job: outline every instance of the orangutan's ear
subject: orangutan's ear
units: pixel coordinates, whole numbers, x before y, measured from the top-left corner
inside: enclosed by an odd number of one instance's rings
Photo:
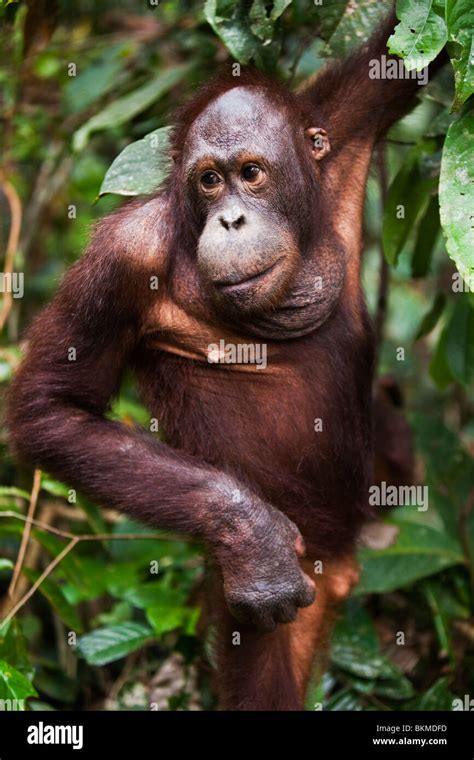
[[[312,141],[312,153],[314,160],[319,161],[325,157],[330,152],[331,148],[327,133],[325,129],[314,127],[309,127],[305,129],[305,135]]]

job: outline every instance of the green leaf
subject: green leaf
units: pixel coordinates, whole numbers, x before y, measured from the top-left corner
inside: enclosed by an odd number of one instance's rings
[[[153,640],[153,631],[147,626],[137,623],[130,622],[99,629],[80,638],[77,645],[78,650],[89,664],[99,666],[120,659],[137,650]]]
[[[412,276],[416,278],[424,277],[428,274],[435,246],[440,229],[439,208],[439,201],[437,195],[432,195],[430,199],[426,210],[420,222],[411,263]]]
[[[0,659],[6,661],[22,673],[29,680],[33,680],[34,670],[29,658],[28,643],[23,631],[22,624],[24,617],[21,622],[17,618],[13,618],[9,623],[0,627]]]
[[[392,4],[391,0],[380,0],[376,3],[371,0],[358,0],[358,3],[348,2],[337,26],[330,38],[325,51],[326,55],[341,57],[346,55],[365,42],[388,14]],[[328,11],[331,4],[324,4],[325,12],[328,5]]]
[[[408,522],[399,525],[399,532],[393,545],[383,550],[361,549],[359,554],[362,570],[361,580],[356,590],[356,594],[373,593],[386,593],[408,585],[419,579],[432,575],[447,567],[463,563],[464,559],[461,547],[455,539],[430,527]],[[397,525],[395,518],[388,521]]]
[[[365,609],[353,599],[346,604],[343,617],[338,622],[334,630],[332,652],[331,658],[336,661],[340,659],[346,660],[345,650],[356,650],[363,651],[365,655],[371,657],[378,654],[379,649],[377,635],[371,619]],[[374,668],[371,664],[366,671],[366,662],[355,662],[356,668],[360,670],[359,675],[370,678],[377,676],[380,671],[379,665]],[[335,651],[341,651],[341,657],[333,655]],[[352,663],[348,664],[352,673],[352,667]]]
[[[273,6],[271,12],[271,19],[276,20],[280,17],[293,1],[294,0],[273,0]]]
[[[235,60],[246,66],[256,55],[261,45],[261,41],[252,32],[249,25],[248,13],[240,0],[235,4],[231,18],[227,18],[222,14],[228,13],[229,9],[226,4],[218,0],[206,0],[204,7],[204,16],[216,34],[223,42]]]
[[[93,620],[93,624],[99,626],[109,626],[122,623],[128,621],[130,621],[133,616],[133,606],[126,601],[118,601],[109,611],[100,613]]]
[[[419,414],[409,416],[409,422],[414,434],[416,450],[420,452],[423,458],[429,490],[430,511],[435,510],[441,519],[445,530],[453,539],[458,540],[460,511],[467,502],[472,486],[474,467],[472,460],[460,441],[459,435],[448,428],[438,416]]]
[[[448,363],[446,349],[447,331],[445,326],[439,338],[429,366],[429,374],[439,390],[443,390],[454,380]]]
[[[71,77],[63,90],[66,108],[69,113],[77,113],[86,108],[110,91],[117,88],[117,81],[119,76],[125,68],[129,56],[133,48],[128,42],[106,48],[101,54],[100,58],[82,70],[75,76]]]
[[[70,705],[76,700],[81,687],[80,679],[69,676],[63,672],[60,665],[55,662],[48,659],[41,659],[38,664],[34,682],[36,687],[40,691],[42,695],[58,702]]]
[[[97,533],[108,533],[107,525],[99,508],[83,496],[79,497],[75,494],[75,501],[68,501],[72,495],[70,487],[54,479],[47,475],[42,475],[41,488],[51,495],[62,498],[69,504],[77,506],[87,515],[89,522],[93,531]],[[58,552],[61,543],[57,542]],[[65,558],[67,563],[69,558]],[[70,565],[72,560],[69,560]]]
[[[446,108],[443,108],[424,131],[424,137],[434,137],[445,136],[451,124],[455,119],[455,115]]]
[[[95,504],[83,496],[81,495],[80,501],[77,499],[77,504],[87,516],[91,528],[94,533],[105,534],[109,532],[108,525],[100,508]]]
[[[83,601],[91,600],[99,598],[107,593],[107,580],[105,576],[104,558],[98,559],[90,557],[80,557],[81,578],[78,578],[76,572],[76,565],[66,568],[62,562],[60,568],[68,582],[63,587],[63,591],[64,595],[70,604],[76,605]]]
[[[234,0],[230,2],[226,0],[206,0],[204,7],[204,12],[206,19],[216,34],[222,41],[234,59],[240,63],[246,65],[252,61],[255,66],[270,73],[275,71],[281,49],[281,34],[276,34],[278,18],[286,7],[285,0],[278,0],[271,5],[260,0],[255,0],[252,6],[248,0]]]
[[[446,355],[448,365],[453,377],[459,382],[465,384],[469,383],[474,374],[474,309],[467,298],[458,295],[452,315],[447,327],[446,344]]]
[[[84,561],[88,558],[80,558],[74,550],[68,554],[62,559],[60,564],[56,571],[60,575],[65,577],[71,582],[81,588],[90,582],[86,570],[87,565],[84,565]],[[35,528],[33,532],[34,537],[46,550],[50,554],[53,559],[58,556],[65,546],[64,540],[54,535]]]
[[[453,696],[448,687],[448,678],[444,677],[439,679],[423,694],[413,703],[412,702],[409,709],[420,711],[451,711],[453,708]]]
[[[251,21],[252,19],[251,29],[254,34],[265,43],[267,40],[272,40],[274,24],[270,16],[268,17],[264,0],[254,0],[249,14]]]
[[[140,567],[150,570],[149,561],[158,560],[161,568],[167,567],[180,568],[192,558],[196,559],[199,555],[199,547],[191,543],[176,541],[168,541],[157,539],[144,538],[143,540],[129,541],[120,540],[110,541],[109,544],[112,557],[121,563],[132,561],[139,563]],[[124,533],[137,533],[146,536],[155,531],[143,525],[132,520],[124,519],[114,525],[112,532],[118,536]]]
[[[38,696],[36,691],[29,680],[21,673],[4,660],[0,660],[0,700],[10,700],[23,701],[32,696]]]
[[[70,603],[75,605],[80,601],[98,598],[107,593],[120,598],[131,588],[135,586],[139,579],[140,569],[136,563],[129,563],[125,562],[106,564],[103,557],[99,558],[73,555],[68,554],[61,564],[60,570],[68,580],[68,585],[63,587],[64,594]],[[71,558],[71,563],[66,562]]]
[[[447,47],[455,73],[455,84],[456,92],[453,109],[458,110],[462,105],[474,92],[474,6],[471,0],[446,0],[446,20],[448,28],[448,36],[449,42]]]
[[[351,712],[364,710],[363,705],[358,695],[355,694],[351,689],[347,688],[348,689],[342,689],[329,699],[325,706],[325,710],[330,711],[349,711]]]
[[[41,479],[41,489],[45,491],[51,495],[62,498],[67,500],[69,492],[68,487],[63,483],[52,478],[51,476],[43,475]]]
[[[450,580],[452,581],[453,591],[449,588],[445,589],[443,583],[443,591],[450,595],[450,603],[448,613],[451,617],[470,618],[471,602],[471,595],[470,580],[464,570],[464,568],[457,568],[450,573]],[[448,607],[445,600],[443,603]]]
[[[190,70],[188,65],[179,65],[160,73],[141,87],[111,103],[85,123],[73,136],[73,150],[78,151],[83,150],[91,134],[95,132],[111,128],[129,121],[161,98],[183,79],[184,75]]]
[[[124,593],[124,598],[138,608],[144,608],[148,619],[154,629],[155,633],[161,635],[177,628],[185,628],[187,635],[193,635],[196,620],[199,615],[199,610],[186,607],[185,603],[188,595],[187,589],[168,588],[162,580],[131,588]]]
[[[367,612],[356,600],[352,599],[346,605],[343,618],[338,622],[335,628],[331,653],[331,662],[345,672],[350,673],[353,678],[353,687],[362,693],[376,693],[394,699],[406,699],[413,695],[413,690],[410,683],[403,675],[397,666],[381,653],[378,638],[372,621]]]
[[[8,559],[4,558],[0,558],[0,572],[9,570],[13,569],[14,566],[12,561]]]
[[[109,193],[130,196],[149,193],[156,189],[167,176],[172,163],[169,154],[169,139],[170,127],[158,129],[150,133],[140,140],[130,144],[123,150],[113,162],[106,174],[99,192],[99,197]]]
[[[317,677],[317,673],[314,673],[309,683],[306,693],[304,705],[304,709],[307,711],[314,711],[317,706],[323,705],[325,693],[324,684],[324,677]]]
[[[411,698],[414,694],[414,690],[412,685],[408,679],[403,675],[395,664],[387,660],[387,671],[391,668],[392,673],[391,677],[383,678],[377,680],[374,686],[373,693],[386,698],[397,700],[405,700]]]
[[[162,604],[158,604],[146,609],[146,615],[148,620],[153,627],[154,631],[157,635],[162,635],[175,629],[183,627],[189,619],[190,610],[185,607],[178,607],[174,605]]]
[[[173,589],[166,587],[162,581],[158,581],[139,585],[140,586],[132,587],[124,593],[124,598],[138,608],[147,608],[163,606],[164,607],[178,607],[183,606],[187,596],[186,592],[179,589]]]
[[[14,369],[11,362],[9,362],[5,357],[0,357],[0,383],[4,383],[8,381],[13,377]]]
[[[448,253],[455,263],[457,268],[467,283],[472,282],[470,278],[474,278],[474,111],[465,111],[449,128],[443,149],[440,182],[440,216]]]
[[[357,600],[351,599],[345,604],[343,617],[337,623],[334,630],[333,639],[333,650],[336,648],[340,650],[357,648],[359,650],[363,650],[366,656],[372,656],[378,654],[379,648],[377,634],[371,619],[366,611]],[[368,669],[376,676],[380,672],[378,667],[375,671],[372,667]],[[360,663],[363,669],[365,663]]]
[[[129,426],[133,426],[134,423],[144,426],[148,426],[150,421],[150,415],[143,405],[123,396],[119,396],[113,403],[109,417],[122,422]],[[149,153],[146,158],[149,160]],[[115,189],[110,192],[117,192]],[[157,130],[158,133],[163,130]],[[120,154],[119,158],[124,154]],[[115,164],[118,159],[113,162]],[[105,178],[107,179],[108,173]]]
[[[0,519],[0,536],[19,536],[23,533],[24,525],[22,522],[15,520],[10,520]]]
[[[31,699],[29,703],[29,707],[30,711],[38,711],[42,712],[47,711],[56,711],[56,708],[51,705],[50,704],[40,700],[35,700]]]
[[[444,309],[446,301],[446,296],[442,293],[438,293],[436,296],[431,308],[423,318],[414,340],[417,340],[429,334],[435,327]]]
[[[435,11],[440,8],[440,3],[435,0],[397,0],[396,7],[397,18],[401,21],[388,41],[389,52],[395,54],[404,59],[405,67],[409,70],[415,69],[420,70],[429,64],[438,54],[444,46],[447,40],[447,33],[446,24],[443,17]]]
[[[334,33],[344,14],[347,8],[347,0],[334,0],[329,4],[324,4],[316,5],[311,9],[316,15],[316,24],[318,29],[319,35],[324,40],[328,41]]]
[[[428,204],[431,192],[437,184],[433,162],[434,143],[426,142],[412,148],[407,154],[401,168],[389,188],[383,216],[383,242],[385,255],[390,264],[394,265],[417,220]]]
[[[42,582],[38,590],[49,602],[55,611],[68,628],[79,633],[84,629],[80,618],[73,606],[69,603],[64,595],[62,588],[55,582],[49,578],[45,578]],[[21,572],[33,582],[37,580],[40,575],[39,572],[30,568],[23,567]]]
[[[107,525],[99,508],[83,496],[79,497],[75,494],[75,501],[68,501],[72,495],[73,489],[63,483],[43,474],[41,482],[41,488],[51,495],[62,498],[69,504],[80,507],[85,513],[94,532],[99,533],[108,533]],[[55,545],[60,546],[59,542]]]
[[[446,614],[440,598],[437,592],[437,587],[429,581],[425,581],[422,586],[425,596],[433,616],[434,627],[436,631],[441,652],[448,654],[453,661],[453,648],[450,634],[449,619]]]
[[[1,486],[0,489],[0,497],[8,497],[10,496],[28,500],[29,502],[30,497],[30,493],[24,490],[15,487],[11,487]]]
[[[267,15],[267,7],[269,4],[263,0],[254,0],[249,15],[252,22],[251,29],[254,34],[266,44],[272,39],[275,23],[285,10],[291,4],[292,0],[275,0],[271,9]]]

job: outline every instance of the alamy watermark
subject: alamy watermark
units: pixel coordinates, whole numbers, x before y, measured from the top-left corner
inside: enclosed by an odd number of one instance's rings
[[[219,344],[209,344],[207,348],[207,353],[208,363],[223,364],[253,364],[258,369],[266,368],[267,364],[267,345],[258,343],[242,344],[226,343],[224,339],[220,339]]]
[[[369,79],[384,79],[391,80],[412,79],[417,80],[418,85],[426,85],[428,82],[428,66],[424,65],[424,60],[415,61],[415,67],[410,70],[406,68],[402,59],[393,58],[383,54],[380,58],[374,58],[369,61]]]
[[[463,699],[459,698],[454,698],[452,701],[452,711],[474,711],[474,698],[471,698],[469,694],[465,694]]]
[[[5,712],[5,711],[9,712],[16,711],[25,711],[25,701],[22,699],[0,699],[0,712]]]
[[[428,486],[422,486],[408,485],[402,486],[388,485],[384,480],[378,485],[373,485],[369,487],[369,504],[372,506],[385,506],[389,507],[402,506],[417,506],[418,511],[426,511],[428,508]]]
[[[474,271],[470,270],[464,270],[460,272],[456,272],[452,274],[452,291],[455,293],[474,292]]]
[[[0,273],[0,293],[11,293],[14,299],[18,299],[23,298],[24,292],[24,273],[20,272],[15,272],[11,273]]]
[[[37,724],[33,724],[28,727],[27,742],[34,745],[71,745],[74,750],[83,748],[83,725],[55,725],[45,724],[42,720]]]

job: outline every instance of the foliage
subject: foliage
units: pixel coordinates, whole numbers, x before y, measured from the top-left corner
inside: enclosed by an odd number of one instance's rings
[[[405,389],[421,478],[429,490],[429,510],[418,511],[415,505],[399,508],[382,519],[395,538],[388,547],[361,547],[362,580],[337,623],[329,671],[311,686],[307,709],[451,709],[454,695],[474,693],[474,498],[473,494],[474,254],[474,12],[472,0],[397,0],[398,23],[388,47],[403,58],[407,71],[420,70],[444,48],[450,60],[420,93],[413,111],[392,129],[383,147],[389,187],[374,164],[369,180],[365,217],[364,283],[370,308],[374,312],[378,295],[381,246],[389,264],[392,284],[378,371],[396,375]],[[25,298],[12,301],[0,341],[0,390],[5,391],[21,354],[20,332],[53,293],[61,276],[83,248],[90,224],[120,202],[120,197],[151,192],[168,172],[167,138],[173,109],[224,61],[254,65],[296,87],[322,68],[329,58],[343,55],[362,43],[386,14],[390,2],[290,0],[166,0],[143,9],[131,0],[99,3],[60,1],[57,15],[47,13],[47,4],[17,1],[0,5],[0,41],[7,62],[0,72],[4,104],[2,165],[0,175],[6,213],[2,215],[2,253],[12,246],[15,271],[25,272]],[[13,699],[30,709],[47,704],[59,710],[105,704],[115,710],[127,705],[127,687],[140,681],[146,694],[135,707],[150,709],[153,674],[178,653],[184,677],[178,691],[170,690],[165,707],[185,710],[192,697],[205,707],[213,705],[205,679],[191,696],[192,667],[203,655],[196,638],[203,564],[196,545],[155,534],[103,510],[43,473],[29,544],[13,597],[15,602],[35,583],[37,590],[0,631],[0,699]],[[31,474],[15,467],[2,432],[0,478],[0,592],[6,595],[18,556],[31,489]],[[148,414],[137,400],[132,380],[127,377],[111,414],[127,425],[148,425]],[[17,196],[22,214],[20,240],[13,239]],[[206,647],[212,661],[212,641]]]

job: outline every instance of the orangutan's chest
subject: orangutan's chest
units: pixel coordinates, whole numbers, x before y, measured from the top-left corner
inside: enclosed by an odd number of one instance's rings
[[[166,354],[178,356],[208,365],[217,365],[222,368],[242,372],[266,371],[272,374],[276,368],[269,365],[269,360],[277,355],[278,347],[261,340],[245,337],[225,327],[214,324],[199,315],[199,309],[187,309],[168,298],[164,298],[151,309],[144,326],[143,337],[148,348],[160,350]]]

